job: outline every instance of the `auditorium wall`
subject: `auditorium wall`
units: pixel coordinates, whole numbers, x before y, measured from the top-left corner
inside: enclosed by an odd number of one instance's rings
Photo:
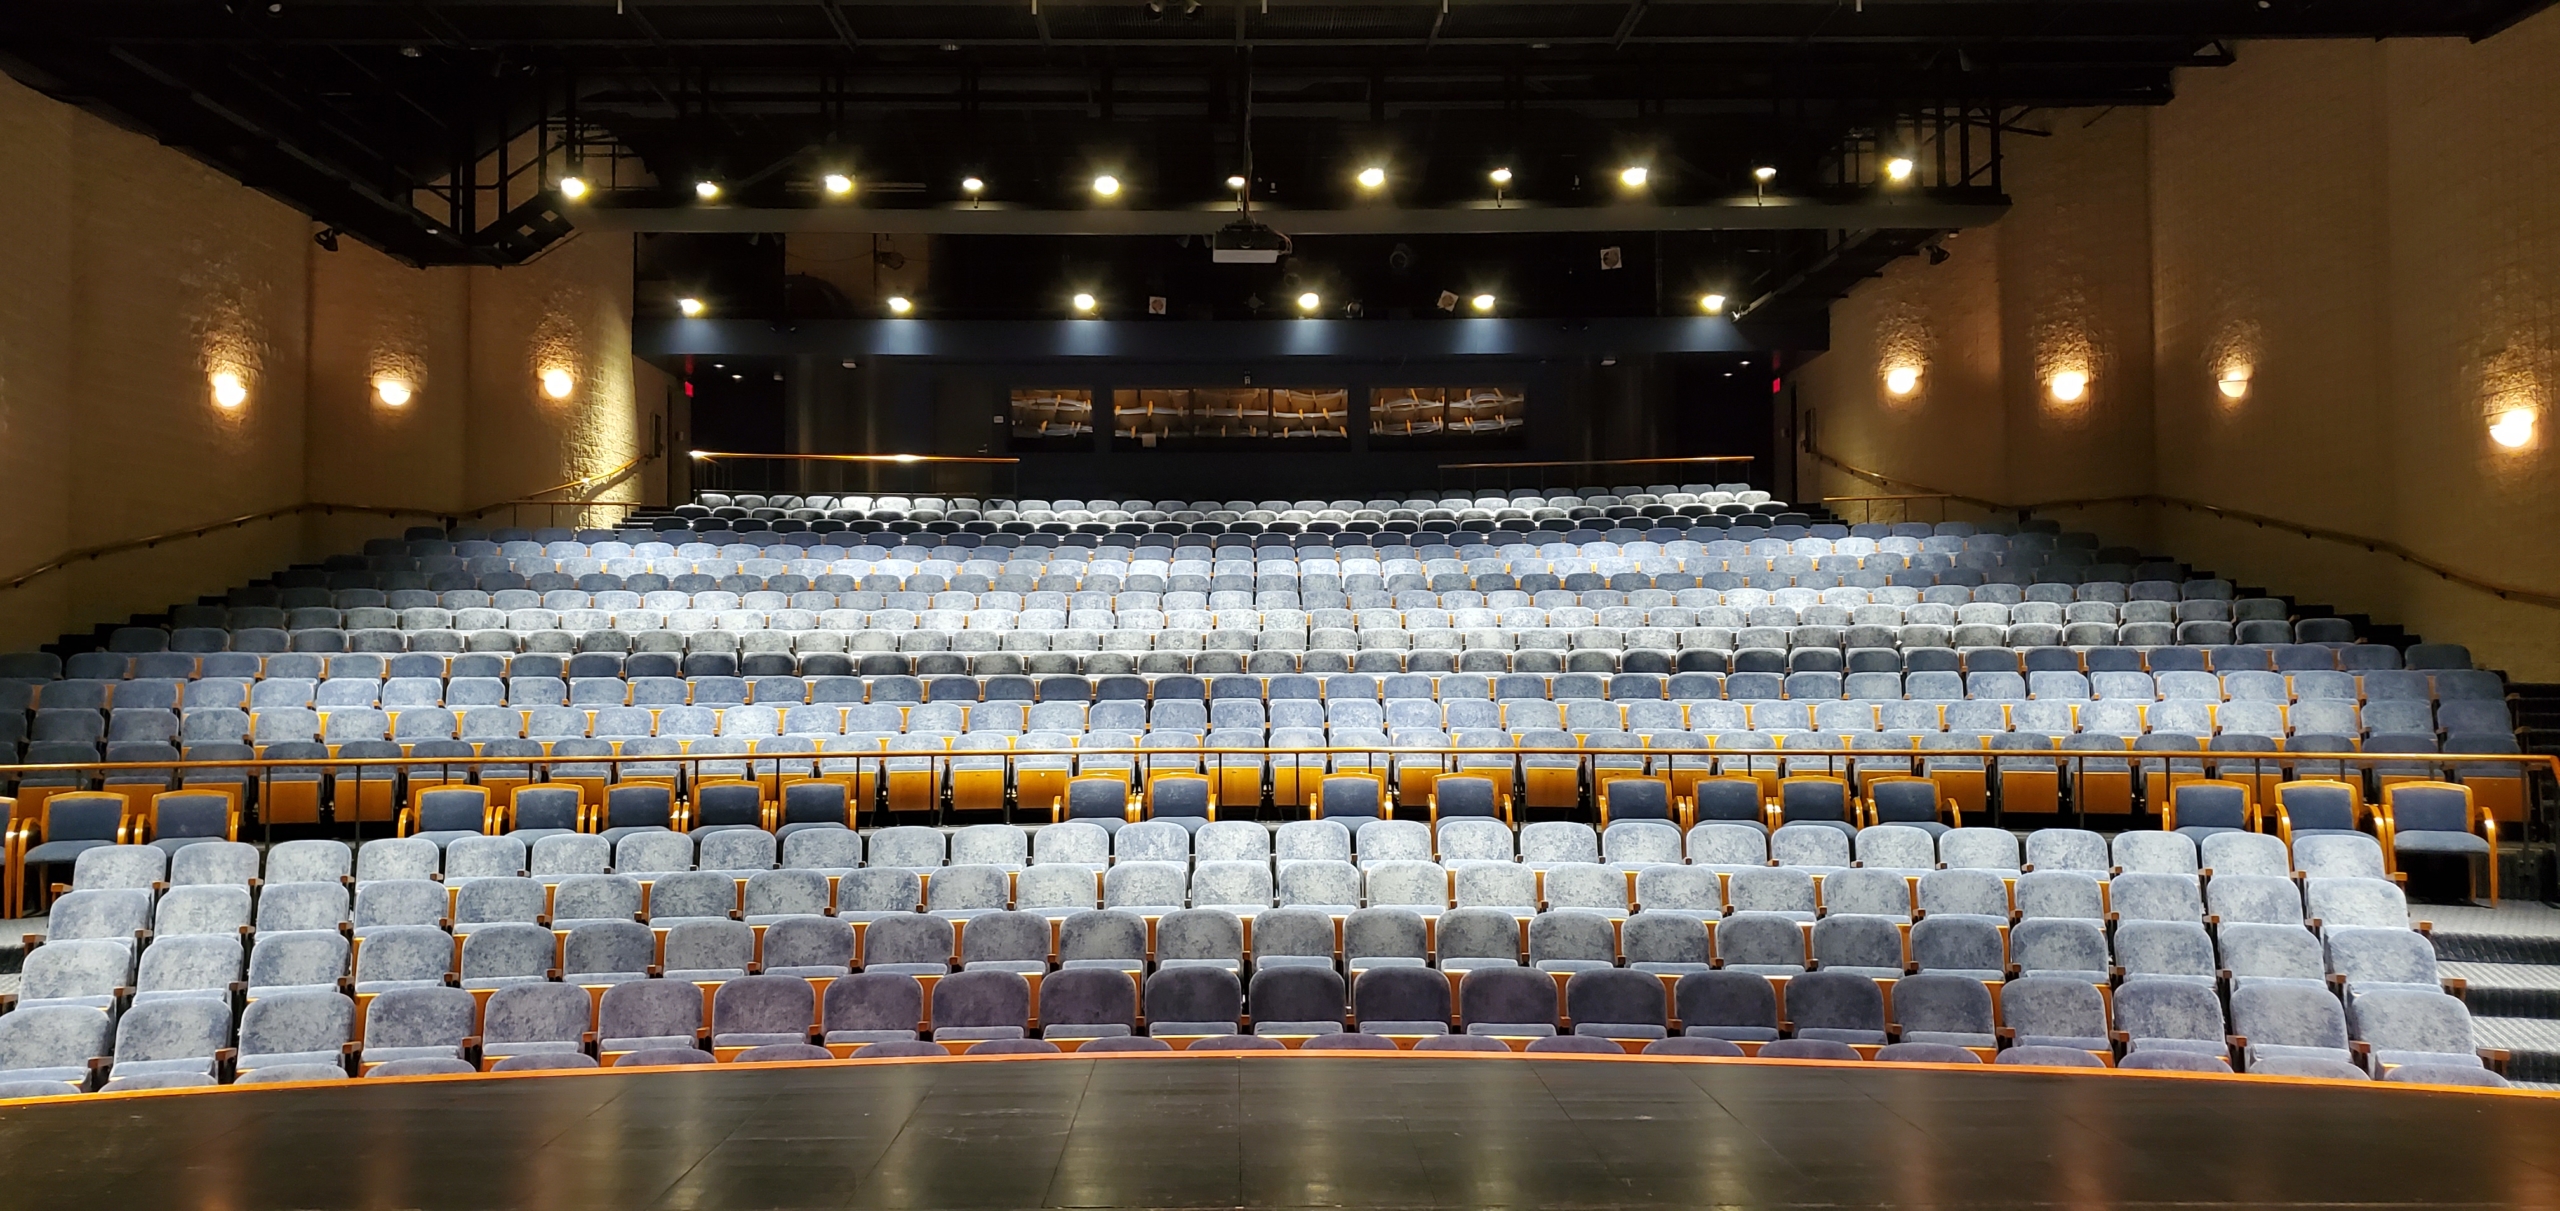
[[[201,595],[446,514],[520,496],[623,464],[647,442],[666,393],[655,372],[630,358],[629,237],[577,236],[528,267],[415,270],[346,238],[335,253],[318,247],[312,220],[166,147],[0,77],[0,145],[12,150],[13,188],[0,192],[0,368],[0,473],[12,491],[12,524],[0,529],[0,648],[17,649]],[[8,581],[72,552],[317,502],[424,511],[419,516],[296,513],[62,567],[9,589]],[[540,394],[539,372],[554,365],[571,369],[576,385],[566,401]],[[414,398],[395,409],[375,395],[376,378],[410,382]],[[591,494],[630,499],[658,480],[634,474]],[[215,402],[214,376],[235,375],[247,396],[236,408]]]
[[[1833,348],[1798,376],[1798,403],[1816,422],[1801,474],[1830,495],[1944,490],[2011,505],[2133,496],[2157,500],[2045,511],[2115,541],[2176,555],[2236,579],[2471,647],[2482,663],[2524,679],[2560,679],[2560,613],[2460,584],[2388,554],[2190,507],[2212,506],[2373,539],[2474,578],[2560,596],[2560,487],[2548,415],[2560,390],[2560,204],[2545,180],[2560,143],[2560,95],[2547,74],[2560,49],[2560,13],[2547,13],[2488,40],[2242,44],[2235,67],[2180,72],[2176,101],[2152,111],[2033,113],[2023,124],[2051,135],[2004,140],[2014,210],[1996,226],[1951,240],[1947,264],[1904,261],[1835,309]],[[2511,451],[2490,440],[2489,418],[2521,406],[2545,417],[2528,446]],[[2090,399],[2066,409],[2046,389],[2053,371],[2077,356],[2090,360]],[[1926,366],[1921,390],[1897,400],[1882,385],[1886,368],[1917,359]],[[1815,455],[1890,478],[1882,487]]]

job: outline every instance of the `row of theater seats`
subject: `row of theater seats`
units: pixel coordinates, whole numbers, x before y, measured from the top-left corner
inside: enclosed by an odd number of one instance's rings
[[[1175,521],[1275,521],[1284,513],[1308,513],[1302,520],[1420,520],[1437,511],[1454,520],[1476,512],[1489,521],[1512,509],[1537,519],[1552,511],[1555,516],[1632,516],[1657,508],[1753,509],[1776,503],[1769,493],[1736,483],[1692,483],[1549,489],[1534,488],[1361,500],[1209,501],[1086,499],[992,499],[927,495],[701,493],[693,503],[676,509],[677,516],[803,520],[890,520],[925,514],[943,517],[972,513],[986,520],[1068,524]]]

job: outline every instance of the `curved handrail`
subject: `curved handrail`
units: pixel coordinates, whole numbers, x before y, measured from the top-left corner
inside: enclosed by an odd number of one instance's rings
[[[1438,464],[1438,470],[1479,469],[1511,469],[1590,466],[1750,463],[1757,459],[1751,455],[1707,456],[1607,459],[1584,459],[1541,461],[1463,463]]]
[[[1889,487],[1900,486],[1996,512],[2012,512],[2025,515],[2041,511],[2086,509],[2114,505],[2162,505],[2288,532],[2310,539],[2361,548],[2370,553],[2390,556],[2448,581],[2505,599],[2560,610],[2560,595],[2496,582],[2445,565],[2396,542],[2315,526],[2274,516],[2172,496],[2148,493],[2011,504],[1946,491],[1848,464],[1820,450],[1808,439],[1802,448],[1812,459],[1855,477]]]

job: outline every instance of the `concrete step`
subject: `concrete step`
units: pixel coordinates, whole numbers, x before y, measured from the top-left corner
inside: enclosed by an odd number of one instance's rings
[[[2474,1037],[2480,1046],[2506,1049],[2511,1053],[2507,1076],[2512,1080],[2526,1082],[2560,1082],[2560,1021],[2536,1018],[2476,1016],[2473,1021]]]
[[[2444,977],[2465,979],[2467,1004],[2474,1015],[2560,1021],[2560,966],[2454,961],[2440,963],[2439,970]]]

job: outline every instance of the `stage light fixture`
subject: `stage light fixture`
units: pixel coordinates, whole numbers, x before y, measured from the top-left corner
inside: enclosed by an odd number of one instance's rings
[[[1896,366],[1884,371],[1884,389],[1896,395],[1908,395],[1920,389],[1920,368],[1916,366]]]
[[[588,193],[588,184],[579,176],[571,175],[561,178],[558,187],[559,191],[564,198],[571,200],[582,199]]]
[[[2515,408],[2501,413],[2489,427],[2490,437],[2500,446],[2511,449],[2522,448],[2531,442],[2536,421],[2536,411],[2529,408]]]
[[[2252,368],[2244,365],[2226,368],[2219,377],[2216,386],[2221,395],[2228,399],[2237,400],[2244,398],[2249,393],[2252,376]]]
[[[1120,192],[1121,184],[1117,177],[1108,173],[1095,176],[1090,187],[1097,196],[1107,198],[1115,196]]]
[[[226,409],[237,408],[245,404],[248,394],[244,380],[234,371],[225,370],[214,373],[210,380],[213,399],[216,404]]]
[[[546,395],[555,400],[565,399],[573,392],[575,385],[574,377],[567,369],[553,368],[542,372],[540,379],[542,389]]]
[[[830,173],[823,176],[822,183],[826,192],[839,197],[851,194],[854,188],[854,181],[850,176],[842,173]]]
[[[1907,156],[1897,156],[1885,162],[1884,169],[1886,177],[1895,184],[1908,181],[1912,175],[1915,167],[1914,161]]]
[[[1497,167],[1488,174],[1490,182],[1499,187],[1509,185],[1513,179],[1512,171],[1506,167]]]
[[[1387,179],[1383,167],[1371,166],[1363,169],[1358,173],[1355,179],[1362,188],[1374,190],[1382,187]]]
[[[373,384],[376,396],[385,405],[394,408],[403,406],[413,398],[413,389],[410,384],[397,378],[385,377],[375,379]]]
[[[708,180],[698,180],[694,186],[694,191],[700,199],[708,201],[719,197],[722,191],[721,186],[715,182]]]
[[[677,304],[681,313],[688,318],[700,316],[706,308],[700,298],[684,297],[677,300]]]
[[[1496,296],[1490,293],[1480,293],[1472,296],[1471,303],[1472,308],[1479,312],[1489,312],[1493,310],[1497,302]]]
[[[1226,187],[1230,190],[1243,190],[1249,182],[1241,175],[1230,175],[1226,180]]]
[[[1316,292],[1310,291],[1299,295],[1296,300],[1297,304],[1302,311],[1313,312],[1321,305],[1321,298]]]
[[[1091,314],[1096,310],[1097,302],[1095,296],[1089,293],[1079,292],[1072,297],[1071,302],[1074,310],[1080,314]]]
[[[984,183],[982,179],[976,176],[967,176],[961,181],[960,186],[963,192],[974,197],[982,192],[984,188]]]
[[[2077,402],[2085,397],[2089,383],[2089,377],[2086,372],[2075,370],[2064,370],[2053,375],[2049,383],[2050,392],[2055,400],[2066,403]]]
[[[1633,189],[1644,188],[1649,178],[1649,170],[1642,166],[1631,166],[1622,170],[1618,177],[1623,187]]]
[[[1764,185],[1776,179],[1777,169],[1772,166],[1762,165],[1754,168],[1752,173],[1754,180]]]
[[[1722,314],[1728,299],[1721,293],[1708,293],[1701,296],[1699,301],[1702,311],[1711,315]]]
[[[892,295],[885,300],[886,307],[892,314],[903,316],[909,314],[913,307],[912,301],[906,297],[902,296]]]

